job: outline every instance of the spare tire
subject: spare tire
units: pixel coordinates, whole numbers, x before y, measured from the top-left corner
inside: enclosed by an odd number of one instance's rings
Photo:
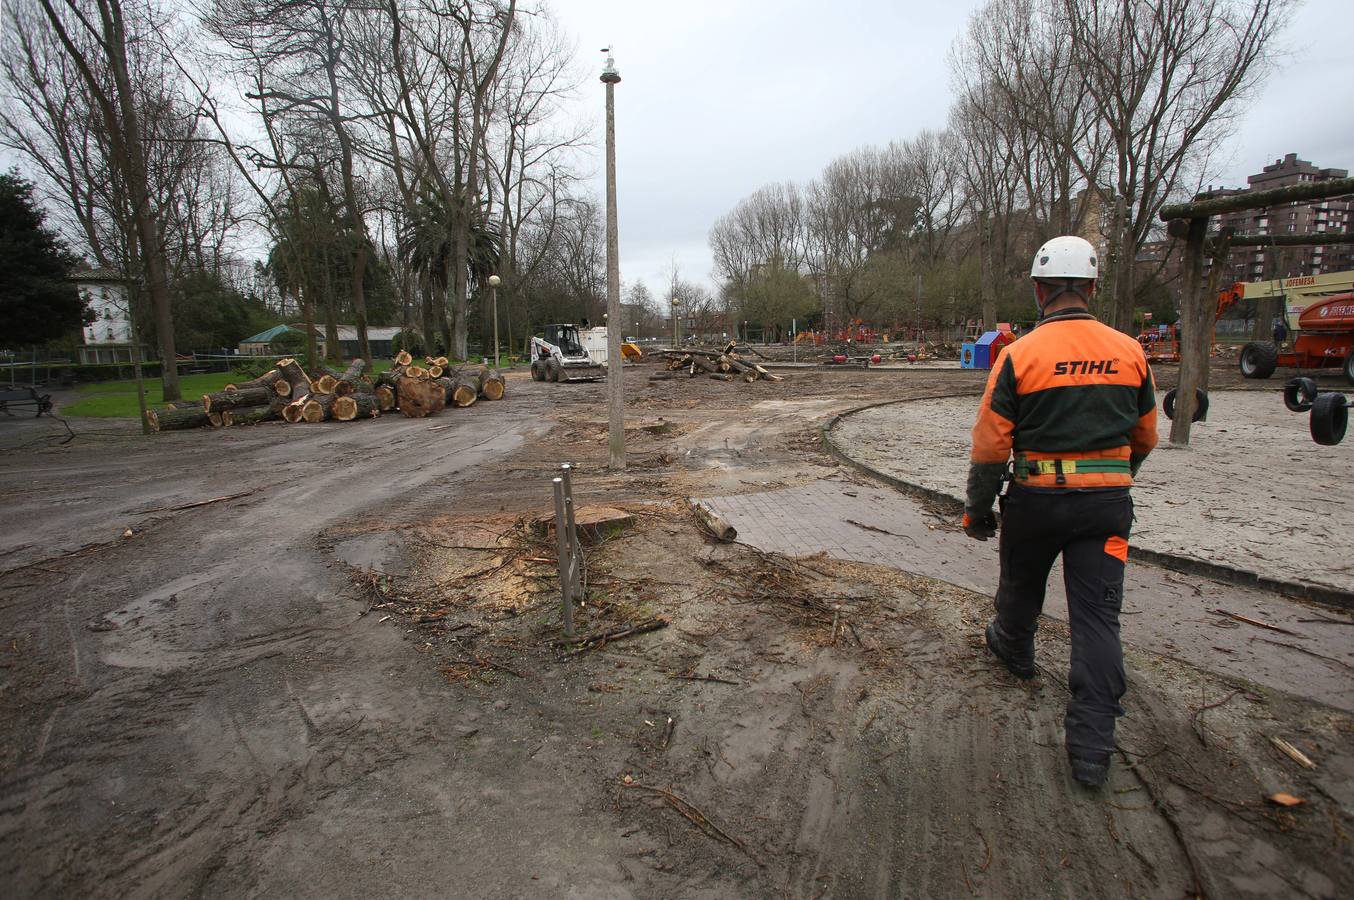
[[[1250,342],[1243,346],[1239,359],[1239,369],[1242,376],[1249,379],[1262,379],[1270,377],[1277,367],[1278,351],[1277,345],[1270,341]]]
[[[1319,392],[1316,384],[1313,379],[1306,377],[1295,377],[1286,382],[1284,389],[1284,403],[1289,410],[1295,412],[1304,412],[1310,410]]]
[[[1196,407],[1192,419],[1193,423],[1206,420],[1209,403],[1209,399],[1207,393],[1201,389],[1196,389]],[[1177,389],[1170,389],[1163,399],[1163,411],[1168,419],[1174,420]]]
[[[1341,442],[1346,433],[1348,418],[1348,410],[1345,395],[1338,393],[1326,393],[1318,395],[1311,408],[1310,429],[1313,440],[1320,445],[1335,445]]]

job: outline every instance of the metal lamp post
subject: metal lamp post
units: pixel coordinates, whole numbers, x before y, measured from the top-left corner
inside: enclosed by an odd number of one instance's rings
[[[674,297],[670,299],[672,309],[673,327],[673,345],[674,349],[678,349],[680,345],[679,342],[679,317],[680,298]]]
[[[499,276],[495,274],[491,274],[488,279],[488,283],[490,290],[493,320],[493,339],[495,348],[494,359],[494,365],[496,369],[499,367],[500,356],[499,349],[499,338],[497,308],[496,297],[496,289],[501,284],[501,280]]]
[[[614,87],[621,81],[610,47],[603,50],[607,54],[605,67],[599,79],[605,84],[606,129],[607,239],[607,321],[617,323],[607,329],[608,362],[607,367],[610,467],[614,470],[623,470],[625,466],[623,373],[620,334],[623,321],[620,312],[620,289],[618,237],[614,105]]]

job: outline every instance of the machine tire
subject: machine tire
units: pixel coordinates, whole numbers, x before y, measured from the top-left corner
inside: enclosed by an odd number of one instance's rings
[[[1196,389],[1196,408],[1192,421],[1196,422],[1205,421],[1209,405],[1209,399],[1207,393],[1201,389]],[[1175,411],[1177,389],[1171,389],[1163,398],[1163,411],[1168,419],[1173,420]]]
[[[1278,356],[1278,348],[1276,344],[1270,341],[1256,341],[1250,342],[1243,346],[1239,359],[1239,369],[1242,376],[1249,379],[1262,379],[1270,377],[1276,369]]]
[[[1338,393],[1324,393],[1317,397],[1311,408],[1310,429],[1313,440],[1320,445],[1335,445],[1340,443],[1345,435],[1348,421],[1348,410],[1345,395]]]
[[[1343,366],[1343,371],[1347,382],[1354,385],[1354,349],[1345,358]]]
[[[557,359],[552,357],[546,361],[546,380],[552,382],[558,383],[561,379],[562,366]]]
[[[533,360],[531,364],[531,376],[533,381],[540,382],[545,381],[546,375],[539,360]]]
[[[1305,412],[1310,410],[1319,392],[1318,388],[1313,379],[1305,377],[1295,377],[1286,382],[1284,388],[1284,401],[1286,408],[1293,412]]]

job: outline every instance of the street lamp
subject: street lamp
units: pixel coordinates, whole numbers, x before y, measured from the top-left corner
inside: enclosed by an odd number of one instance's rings
[[[499,276],[495,274],[491,274],[488,279],[488,284],[490,288],[490,292],[493,318],[493,339],[495,347],[494,362],[495,368],[499,368],[499,340],[498,323],[496,299],[496,288],[501,284],[501,280]]]
[[[673,327],[673,343],[674,349],[679,348],[679,308],[681,304],[680,298],[672,297],[670,301],[672,307]]]
[[[748,320],[744,320],[743,325],[743,337],[744,343],[751,344],[750,337],[748,327]]]

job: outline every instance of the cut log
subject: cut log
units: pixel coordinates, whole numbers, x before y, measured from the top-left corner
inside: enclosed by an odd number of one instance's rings
[[[247,425],[275,419],[288,404],[284,403],[272,403],[255,407],[230,409],[221,413],[223,426]]]
[[[760,365],[752,366],[762,379],[774,382],[782,382],[785,380],[783,376],[776,375],[772,373],[764,367]]]
[[[424,378],[428,376],[428,372],[425,368],[411,365],[405,368],[404,375],[406,377],[417,378]]]
[[[351,421],[355,419],[376,417],[380,415],[380,411],[375,395],[371,393],[361,392],[337,397],[334,401],[331,410],[332,418],[338,421]]]
[[[753,383],[760,377],[755,369],[749,369],[743,373],[742,378],[745,383]]]
[[[316,394],[323,395],[330,395],[334,394],[339,381],[338,378],[330,374],[325,374],[313,382],[313,389]]]
[[[732,382],[736,376],[730,373],[720,373],[718,372],[709,374],[710,379],[726,382]]]
[[[706,528],[720,541],[731,542],[737,539],[737,530],[704,502],[696,501],[692,503],[692,507],[702,525]]]
[[[166,403],[163,408],[167,410],[190,408],[202,409],[203,405],[201,400],[180,400]]]
[[[275,368],[257,378],[236,384],[226,384],[222,390],[228,391],[256,387],[268,387],[281,397],[289,395],[291,387],[281,372]]]
[[[299,423],[302,419],[304,407],[310,396],[308,393],[288,403],[282,412],[282,418],[287,422],[293,424]]]
[[[708,358],[701,356],[693,355],[691,358],[693,366],[703,372],[708,373],[716,373],[720,372],[718,363]]]
[[[305,397],[311,390],[310,380],[302,368],[295,360],[290,358],[278,361],[277,369],[283,376],[290,388],[289,392],[285,396],[289,396],[294,400]]]
[[[302,419],[308,423],[321,423],[330,417],[332,409],[336,396],[332,394],[317,394],[311,394],[301,409]]]
[[[744,362],[726,354],[719,357],[719,362],[723,371],[732,371],[738,373],[742,373],[747,371],[753,367]]]
[[[333,393],[342,396],[354,393],[362,382],[362,377],[366,367],[365,359],[358,358],[351,363],[343,374],[337,381]]]
[[[204,394],[202,398],[202,408],[209,413],[240,407],[249,407],[268,404],[276,394],[270,386],[257,386],[235,390],[224,390],[219,392]]]
[[[413,358],[409,352],[403,350],[396,354],[394,359],[396,366],[403,368],[408,366],[412,363]]]
[[[386,385],[381,385],[375,388],[374,395],[379,409],[383,412],[389,411],[394,409],[396,405],[396,397],[394,388]]]
[[[496,401],[503,398],[505,391],[505,381],[501,373],[496,370],[486,366],[479,370],[477,378],[478,395],[487,400]]]
[[[421,418],[438,412],[445,408],[447,400],[446,392],[443,386],[434,380],[415,378],[406,376],[400,378],[397,389],[397,398],[399,409],[406,417]]]
[[[153,431],[179,430],[202,427],[209,424],[209,415],[200,405],[179,409],[147,410],[146,415],[147,422]]]
[[[225,417],[229,411],[225,411],[208,413],[208,423],[213,427],[221,427],[225,424]]]
[[[437,378],[442,376],[444,372],[443,366],[433,364],[428,367],[427,370],[429,377],[433,378]]]
[[[397,387],[398,379],[404,375],[406,367],[402,365],[399,365],[382,372],[377,375],[375,384],[379,385],[384,385],[393,389]]]
[[[429,364],[439,366],[445,369],[448,365],[449,359],[445,356],[439,356],[437,357],[433,357],[428,360]]]
[[[474,404],[478,396],[478,383],[474,378],[462,375],[453,382],[453,386],[448,395],[448,401],[458,407],[467,407]]]

